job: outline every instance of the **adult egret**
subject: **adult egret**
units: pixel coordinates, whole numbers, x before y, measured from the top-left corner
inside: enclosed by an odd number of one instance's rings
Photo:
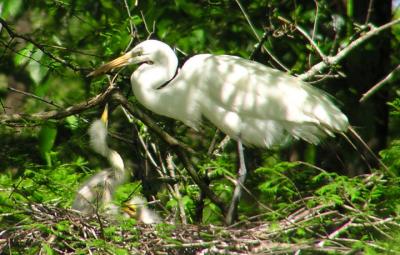
[[[112,200],[115,189],[126,180],[126,173],[123,161],[120,155],[115,151],[109,148],[107,144],[107,139],[108,109],[107,104],[101,118],[94,121],[89,128],[88,132],[90,137],[90,145],[94,151],[107,158],[112,168],[100,171],[88,180],[79,188],[72,206],[72,208],[86,214],[92,214],[101,206],[103,206],[107,213],[114,214],[118,213],[118,208],[112,204]]]
[[[154,224],[159,223],[162,221],[160,216],[154,211],[148,208],[146,204],[147,204],[147,202],[144,198],[136,196],[124,203],[122,209],[128,216],[136,218],[137,220],[146,224]]]
[[[140,43],[127,53],[120,57],[102,66],[87,76],[92,76],[107,72],[111,69],[137,63],[139,67],[132,73],[131,82],[133,91],[138,100],[146,107],[156,113],[179,120],[191,127],[197,128],[203,115],[221,130],[234,139],[238,140],[240,165],[238,183],[235,189],[234,197],[240,197],[240,187],[243,183],[246,175],[246,171],[243,159],[242,144],[268,148],[275,144],[281,143],[288,134],[297,139],[302,139],[313,144],[319,143],[321,138],[327,135],[334,136],[334,132],[345,132],[349,126],[347,118],[331,101],[326,93],[290,75],[255,62],[235,56],[223,55],[200,54],[188,59],[181,69],[178,69],[178,60],[173,50],[165,43],[155,40],[148,40]],[[228,222],[232,222],[233,215],[238,201],[232,200],[228,213]]]

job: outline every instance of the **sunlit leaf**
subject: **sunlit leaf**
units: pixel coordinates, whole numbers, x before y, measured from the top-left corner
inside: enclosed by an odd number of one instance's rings
[[[42,157],[46,162],[49,165],[51,165],[51,159],[50,154],[51,150],[53,147],[57,134],[57,130],[56,125],[52,122],[46,122],[42,127],[40,131],[38,139],[39,141],[39,150]]]

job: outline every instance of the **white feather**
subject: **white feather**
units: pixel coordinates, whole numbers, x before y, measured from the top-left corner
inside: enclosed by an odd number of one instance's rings
[[[88,131],[90,138],[90,145],[94,151],[107,158],[112,168],[98,172],[79,187],[72,208],[86,214],[93,214],[101,205],[105,208],[107,212],[113,214],[117,212],[112,203],[112,199],[116,188],[126,180],[126,173],[123,161],[120,155],[115,151],[110,149],[107,144],[107,128],[105,123],[100,119],[93,121]]]
[[[174,78],[177,67],[177,58],[169,46],[161,42],[153,40],[148,40],[137,45],[131,52],[140,52],[152,64],[142,64],[132,75],[131,80],[133,90],[139,101],[149,109],[159,114],[180,120],[195,129],[203,115],[226,134],[235,139],[241,138],[246,145],[269,147],[281,142],[287,134],[314,144],[318,143],[322,137],[347,130],[349,124],[347,118],[331,101],[326,93],[290,75],[255,62],[247,60],[234,56],[224,55],[218,56],[207,54],[197,55],[189,59]],[[164,82],[169,82],[166,86],[159,88]]]

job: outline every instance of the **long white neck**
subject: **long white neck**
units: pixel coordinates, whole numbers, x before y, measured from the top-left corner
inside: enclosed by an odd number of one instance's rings
[[[120,155],[115,151],[109,148],[107,142],[107,128],[102,120],[98,119],[93,122],[90,127],[88,132],[90,137],[90,144],[93,150],[103,156],[107,158],[111,165],[112,169],[119,173],[124,174],[125,170],[123,161]]]
[[[170,116],[166,110],[171,102],[171,100],[179,100],[179,98],[171,98],[169,92],[175,88],[170,88],[169,84],[162,88],[159,88],[163,85],[173,79],[176,73],[178,65],[178,61],[176,56],[172,50],[171,50],[159,55],[157,59],[150,64],[144,63],[131,75],[132,90],[137,98],[145,107],[158,114]]]

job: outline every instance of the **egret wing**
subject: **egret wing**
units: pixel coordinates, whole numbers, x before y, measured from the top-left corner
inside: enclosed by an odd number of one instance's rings
[[[243,59],[238,57],[225,55],[220,56],[206,55],[199,55],[196,60],[197,68],[202,72],[197,84],[200,93],[199,100],[203,115],[209,119],[223,131],[237,139],[240,135],[242,140],[248,140],[247,144],[257,144],[262,143],[268,147],[282,140],[285,136],[286,131],[296,138],[300,138],[312,143],[318,143],[320,138],[325,134],[331,135],[335,132],[344,131],[348,125],[347,117],[330,101],[328,94],[294,77],[280,71],[267,67],[256,62]]]
[[[331,128],[335,131],[343,131],[347,126],[347,119],[344,115],[330,100],[326,93],[294,77],[280,71],[265,66],[258,63],[233,56],[222,55],[224,56],[211,56],[205,60],[205,64],[210,71],[205,73],[202,82],[202,86],[203,98],[209,98],[213,103],[222,107],[229,111],[235,112],[241,116],[253,117],[257,119],[282,120],[297,123],[302,123],[306,122],[319,124],[327,126]]]

